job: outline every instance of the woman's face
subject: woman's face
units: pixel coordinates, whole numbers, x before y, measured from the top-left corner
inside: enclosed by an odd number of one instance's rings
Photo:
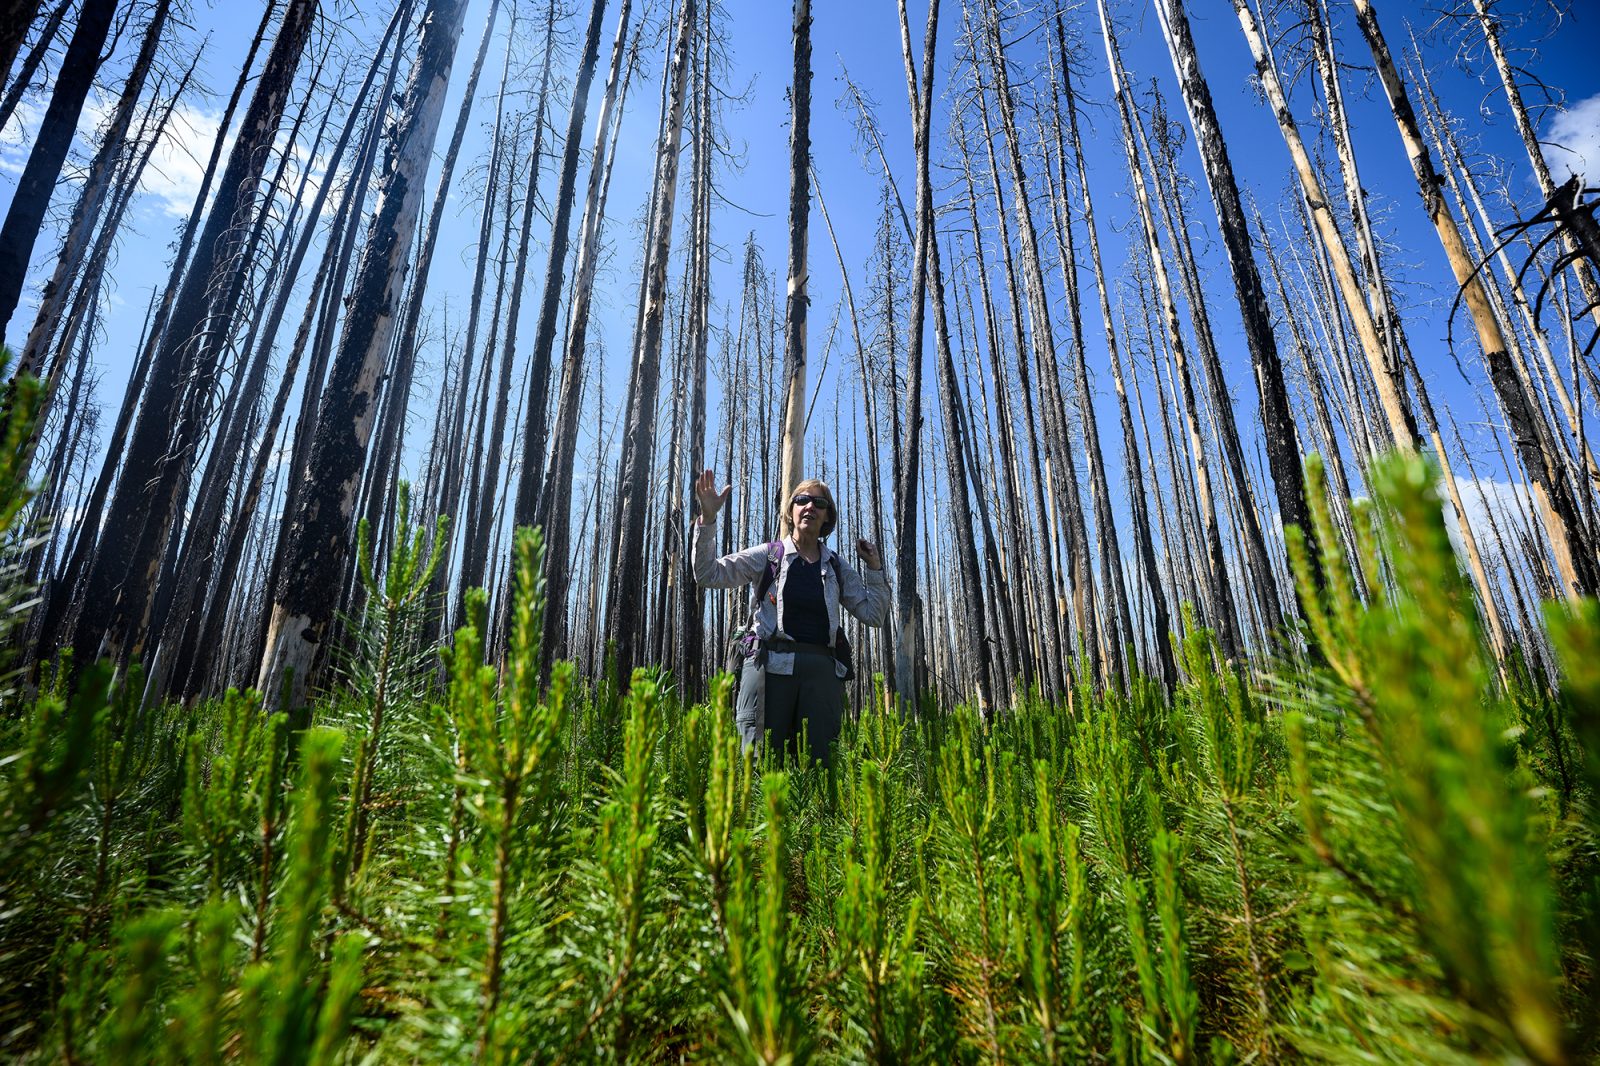
[[[824,497],[800,493],[791,502],[791,522],[797,534],[806,533],[813,537],[820,537],[832,511]]]

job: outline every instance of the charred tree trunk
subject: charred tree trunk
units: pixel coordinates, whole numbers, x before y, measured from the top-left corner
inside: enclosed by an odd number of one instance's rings
[[[1504,89],[1516,128],[1526,150],[1542,195],[1547,203],[1554,200],[1558,191],[1533,126],[1516,79],[1516,71],[1508,60],[1500,35],[1500,21],[1490,10],[1490,0],[1472,0],[1473,11]],[[1595,326],[1600,327],[1600,284],[1595,275],[1596,266],[1577,257],[1572,264]],[[1571,231],[1563,231],[1563,241],[1568,255],[1574,255],[1580,246]]]
[[[100,65],[104,47],[116,6],[115,0],[83,0],[52,94],[26,163],[16,185],[4,223],[0,227],[0,332],[7,331],[21,294],[33,250],[73,137],[86,99]]]
[[[530,359],[522,457],[514,510],[514,525],[531,525],[535,520],[547,443],[546,421],[549,404],[552,354],[563,289],[577,172],[589,97],[597,62],[606,0],[593,0],[576,76],[566,131],[541,300]],[[630,15],[631,0],[622,0],[616,49],[619,56]]]
[[[711,71],[712,45],[710,18],[702,41],[694,120],[693,192],[691,264],[687,297],[690,302],[687,345],[689,352],[689,400],[685,483],[691,483],[705,465],[710,295],[710,222],[713,128]],[[677,671],[689,693],[696,698],[703,691],[705,669],[704,592],[694,579],[692,551],[686,535],[680,565],[681,594],[679,623],[681,638]],[[696,520],[697,502],[691,487],[681,511],[684,531]],[[671,487],[680,495],[686,491],[684,482]]]
[[[905,0],[899,0],[899,13],[908,92],[911,98],[916,164],[916,218],[908,341],[907,388],[904,403],[906,420],[895,494],[896,564],[899,579],[896,587],[895,692],[914,709],[918,707],[916,668],[924,651],[918,624],[919,610],[916,579],[918,506],[918,485],[922,438],[922,351],[924,335],[924,311],[934,216],[930,173],[932,89],[935,74],[939,0],[930,1],[923,49],[920,85],[912,52]]]
[[[1332,214],[1331,202],[1323,189],[1288,105],[1267,45],[1248,0],[1233,0],[1234,8],[1255,62],[1256,75],[1276,118],[1314,220],[1318,236],[1330,260],[1337,283],[1376,387],[1390,436],[1397,447],[1415,451],[1418,443],[1414,421],[1404,399],[1403,372],[1385,347]]]
[[[810,148],[811,20],[809,0],[793,0],[793,70],[791,87],[790,172],[788,230],[788,266],[784,326],[784,396],[778,484],[771,487],[778,510],[783,511],[789,495],[802,477],[805,463],[805,429],[806,415],[808,279],[807,247],[810,191],[809,182]]]
[[[423,17],[415,64],[388,146],[377,206],[349,300],[349,317],[321,404],[309,464],[290,535],[284,570],[276,588],[259,683],[271,706],[286,669],[293,671],[285,704],[298,709],[303,703],[333,606],[327,591],[338,581],[348,549],[355,494],[373,424],[372,393],[394,330],[396,306],[421,202],[423,181],[431,158],[466,5],[465,0],[430,0]]]
[[[1224,487],[1220,495],[1224,502],[1238,501],[1241,562],[1250,577],[1253,605],[1273,631],[1281,625],[1281,610],[1244,456],[1200,278],[1176,163],[1176,144],[1163,102],[1157,95],[1152,122],[1156,143],[1153,151],[1141,122],[1136,128],[1145,156],[1155,168],[1155,198],[1176,265],[1179,281],[1188,309],[1212,427],[1212,435],[1220,454]]]
[[[8,84],[11,67],[42,5],[40,0],[6,0],[0,7],[0,85]],[[63,2],[53,20],[58,23],[68,5]],[[5,124],[0,120],[0,128]],[[53,35],[53,28],[48,32]]]
[[[518,23],[517,10],[513,8],[489,145],[472,283],[468,303],[455,422],[461,429],[460,445],[446,468],[444,494],[453,509],[465,517],[451,538],[453,543],[459,543],[463,558],[472,550],[475,501],[489,385],[494,375],[492,355],[484,355],[474,385],[473,366],[479,359],[478,337],[490,262],[496,258],[493,248],[497,204],[503,182],[509,188],[511,181],[501,173],[512,169],[506,160],[505,103],[512,48]],[[489,352],[496,334],[509,231],[502,234],[494,315],[489,330],[489,343],[482,347]],[[473,586],[458,580],[454,612],[458,626],[465,621],[465,593]]]
[[[148,21],[139,51],[94,159],[91,163],[75,204],[53,274],[42,290],[36,316],[15,368],[15,374],[44,374],[44,358],[55,333],[73,279],[81,273],[92,233],[111,188],[112,179],[125,150],[131,147],[126,138],[166,22],[171,0],[158,0]]]
[[[1221,130],[1183,6],[1173,0],[1158,0],[1157,8],[1203,166],[1229,264],[1260,397],[1263,438],[1282,524],[1298,526],[1306,538],[1309,559],[1319,558],[1305,496],[1297,430],[1273,330],[1267,300],[1255,259],[1250,235],[1227,144]],[[1314,578],[1321,581],[1320,567],[1313,563]],[[1213,391],[1223,387],[1218,379]]]
[[[438,237],[460,152],[467,130],[482,71],[491,43],[501,0],[492,0],[463,95],[449,144],[445,152],[432,204],[417,256],[396,349],[402,366],[414,365],[423,305]],[[381,447],[374,465],[389,465],[384,460],[395,455],[404,425],[404,418],[389,418],[386,414]],[[390,382],[391,395],[409,391],[411,381],[409,372],[403,381]]]
[[[1570,598],[1594,595],[1600,588],[1592,546],[1587,543],[1573,494],[1539,422],[1540,417],[1513,366],[1505,337],[1494,314],[1482,280],[1442,194],[1441,182],[1424,141],[1408,94],[1392,58],[1369,0],[1355,0],[1357,21],[1373,55],[1427,213],[1436,230],[1477,331],[1490,379],[1507,417],[1508,426],[1527,477],[1561,575],[1565,594]]]
[[[31,83],[33,76],[49,51],[67,13],[78,0],[61,0],[46,20],[15,78],[3,78],[6,88],[4,99],[0,103],[0,130],[6,126]],[[11,65],[40,7],[39,0],[6,0],[11,10],[0,41],[1,74],[9,75]]]
[[[92,657],[105,650],[120,662],[142,653],[160,561],[178,510],[179,496],[204,428],[202,415],[216,372],[217,348],[208,343],[206,325],[215,288],[234,267],[236,228],[254,213],[261,175],[318,8],[317,0],[296,0],[287,11],[234,145],[153,364],[145,403],[134,426],[125,463],[110,503],[106,525],[86,587],[86,595],[73,643],[81,655]]]
[[[577,653],[568,643],[567,602],[574,556],[570,546],[572,484],[584,387],[587,330],[596,269],[598,264],[605,200],[620,124],[616,119],[624,102],[638,47],[638,36],[634,39],[625,71],[624,56],[631,4],[625,1],[619,17],[605,90],[597,120],[583,214],[580,222],[573,289],[569,304],[567,336],[548,463],[541,481],[543,487],[537,511],[537,523],[544,528],[547,584],[544,648],[547,661],[552,655]]]
[[[984,32],[1006,148],[1007,168],[1011,176],[1013,209],[1017,225],[1036,376],[1043,390],[1041,413],[1045,443],[1047,502],[1065,511],[1068,578],[1076,647],[1063,649],[1066,654],[1086,655],[1093,673],[1100,675],[1098,628],[1095,619],[1095,594],[1088,533],[1079,490],[1076,467],[1068,437],[1068,423],[1056,359],[1054,332],[1030,196],[997,7],[993,0],[987,0]]]
[[[555,7],[552,3],[546,24],[541,71],[534,113],[533,144],[527,160],[529,169],[523,204],[517,255],[501,348],[496,400],[492,405],[490,435],[477,467],[484,474],[474,499],[467,501],[470,512],[460,574],[464,589],[482,584],[498,490],[498,477],[501,470],[518,323],[526,278],[539,179],[542,172],[543,143],[555,34]],[[597,19],[591,18],[589,40],[597,40]],[[559,203],[555,232],[565,234]],[[559,282],[546,278],[546,296],[553,282],[559,290]],[[509,594],[501,599],[502,608],[509,606]],[[490,332],[490,344],[494,343],[494,330]],[[552,236],[552,247],[561,239]],[[508,181],[508,213],[510,202],[510,185]],[[585,60],[594,53],[586,50]],[[529,382],[537,377],[536,369]]]
[[[630,398],[619,466],[617,537],[608,600],[608,633],[614,643],[618,677],[629,676],[642,645],[645,578],[645,535],[649,517],[649,470],[653,451],[663,326],[666,309],[666,274],[670,252],[678,178],[678,159],[691,44],[697,22],[697,0],[683,0],[675,35],[665,103],[665,120],[658,148],[653,187],[657,201],[648,236],[642,314],[630,376]]]
[[[1072,334],[1071,360],[1093,504],[1103,587],[1110,602],[1103,630],[1110,629],[1107,650],[1113,680],[1121,686],[1125,673],[1124,655],[1133,633],[1121,563],[1121,555],[1087,367],[1074,235],[1066,199],[1068,194],[1067,151],[1061,112],[1062,94],[1066,97],[1067,123],[1074,143],[1078,143],[1077,116],[1063,20],[1058,12],[1055,19],[1057,53],[1061,66],[1059,83],[1052,86],[1056,179],[1059,186],[1052,195],[1062,273],[1066,286]],[[1080,194],[1087,203],[1087,192]]]
[[[982,341],[973,345],[986,351],[994,390],[993,404],[989,402],[981,368],[978,377],[993,465],[999,468],[1001,533],[1007,543],[1020,544],[1030,539],[1024,491],[1022,487],[1011,392],[992,292],[979,212],[979,200],[964,128],[959,128],[960,152],[982,319]],[[1025,689],[1036,685],[1039,666],[1033,646],[1040,628],[1051,624],[1028,609],[1033,578],[1031,561],[1024,555],[1000,556],[991,545],[985,551],[994,554],[992,586],[1005,643],[1002,650],[1007,663],[1004,676],[1008,684],[1019,684]],[[997,210],[1003,245],[1007,228],[996,184]],[[977,310],[972,310],[970,285],[965,288],[975,336],[979,330]],[[1026,360],[1019,360],[1019,375],[1026,381]],[[1009,256],[1004,256],[1008,281],[1012,281]],[[1031,406],[1027,430],[1032,440]],[[987,152],[993,170],[992,148]],[[986,529],[986,540],[993,540]]]
[[[1104,0],[1099,0],[1099,13],[1106,44],[1108,63],[1118,104],[1128,169],[1138,208],[1169,349],[1176,364],[1175,372],[1189,443],[1202,529],[1204,568],[1208,597],[1212,607],[1220,647],[1226,658],[1234,659],[1244,652],[1236,626],[1233,601],[1210,482],[1208,462],[1179,319],[1155,225],[1145,173],[1140,157],[1133,104],[1127,89],[1117,41]]]

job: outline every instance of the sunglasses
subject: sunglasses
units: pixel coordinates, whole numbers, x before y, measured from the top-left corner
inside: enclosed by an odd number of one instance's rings
[[[804,494],[798,494],[791,499],[791,506],[803,506],[809,504],[813,504],[827,508],[831,511],[831,504],[825,497],[816,495]]]

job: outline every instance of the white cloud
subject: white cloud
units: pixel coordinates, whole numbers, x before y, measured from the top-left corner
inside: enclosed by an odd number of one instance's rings
[[[1487,557],[1496,553],[1495,526],[1508,551],[1517,551],[1519,546],[1515,538],[1522,525],[1522,515],[1534,512],[1532,499],[1526,485],[1490,479],[1459,478],[1457,482],[1467,520],[1482,551]],[[1445,486],[1441,485],[1439,490],[1445,506],[1447,530],[1458,551],[1462,550],[1459,526]],[[1492,508],[1493,522],[1489,519]]]
[[[173,113],[142,175],[140,187],[142,192],[154,197],[161,211],[174,218],[184,217],[192,210],[204,175],[204,168],[218,130],[220,114],[181,104]]]
[[[0,173],[14,178],[19,178],[28,159],[44,110],[42,105],[30,99],[23,99],[18,105],[0,137]]]
[[[1547,125],[1542,140],[1542,151],[1557,184],[1563,183],[1574,173],[1581,175],[1585,185],[1600,183],[1600,92],[1557,112]]]
[[[192,208],[221,117],[218,113],[182,104],[174,111],[143,173],[140,190],[152,196],[165,215],[184,218]],[[43,116],[44,106],[33,101],[22,101],[8,126],[0,150],[0,175],[19,177],[26,163]],[[79,172],[77,166],[85,163],[99,145],[98,132],[104,127],[117,103],[117,97],[97,92],[87,100],[79,118],[74,143],[76,164],[69,164],[66,173],[69,177]]]

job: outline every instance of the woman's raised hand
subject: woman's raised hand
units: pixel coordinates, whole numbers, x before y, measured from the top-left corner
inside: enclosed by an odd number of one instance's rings
[[[883,569],[883,561],[879,551],[873,542],[865,538],[857,539],[857,550],[864,564],[869,570],[878,571]]]
[[[712,470],[706,469],[696,479],[694,490],[700,506],[702,521],[708,522],[714,518],[731,494],[731,484],[725,485],[719,493],[716,489]]]

